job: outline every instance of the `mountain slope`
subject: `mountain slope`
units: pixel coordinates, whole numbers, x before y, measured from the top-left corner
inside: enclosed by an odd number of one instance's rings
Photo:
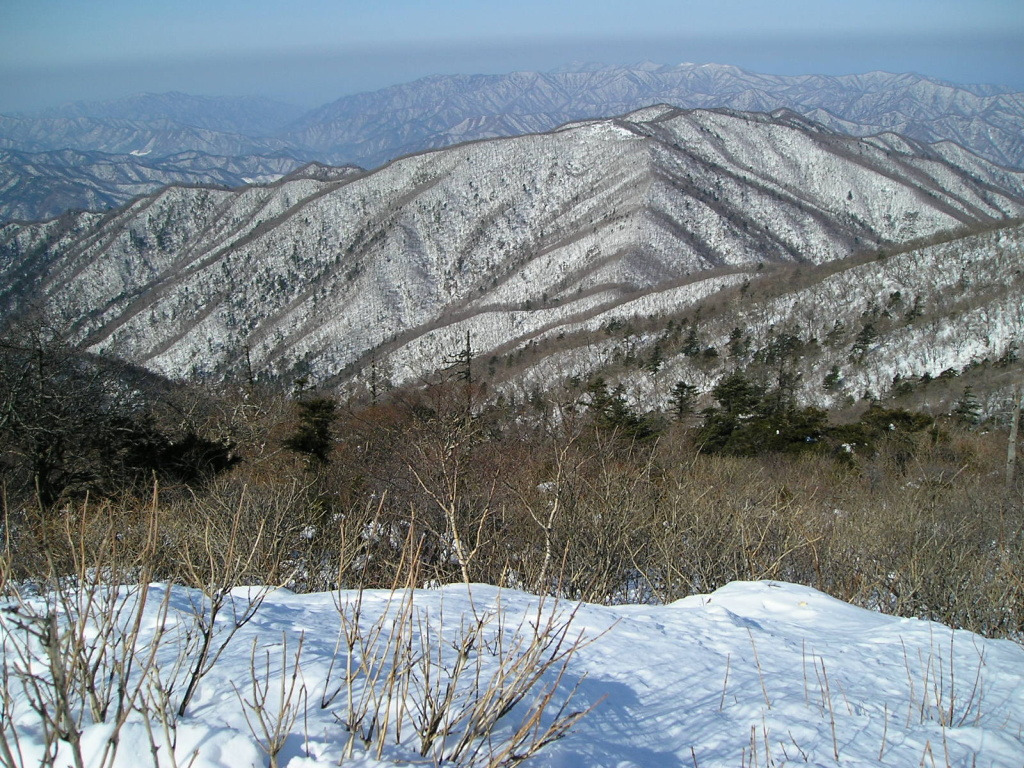
[[[946,413],[965,385],[972,385],[986,415],[1004,412],[1020,379],[1019,349],[1024,348],[1024,274],[1019,257],[1024,250],[1024,228],[1019,219],[1004,226],[927,245],[856,256],[815,266],[797,265],[771,270],[746,269],[681,285],[665,284],[605,307],[575,322],[528,329],[502,348],[490,387],[520,400],[536,391],[551,392],[599,374],[612,386],[621,384],[631,401],[644,409],[668,409],[673,387],[682,380],[707,394],[725,374],[738,369],[768,387],[776,386],[783,364],[799,402],[836,409],[866,397],[902,396],[933,413]],[[478,317],[443,330],[450,349],[460,333],[478,334]],[[708,394],[697,409],[713,402]],[[400,355],[414,354],[409,346]]]
[[[311,375],[314,380],[345,381],[373,356],[387,357],[396,382],[433,373],[467,322],[472,324],[477,351],[495,350],[541,328],[569,327],[653,288],[727,281],[759,264],[827,263],[865,249],[1024,214],[1024,178],[976,159],[964,170],[909,141],[857,141],[783,111],[774,115],[679,110],[662,105],[616,119],[580,123],[546,134],[480,142],[405,158],[373,173],[333,180],[314,172],[291,181],[234,191],[171,188],[107,215],[81,214],[54,222],[0,228],[1,298],[10,310],[36,297],[64,320],[85,344],[172,375],[208,374],[252,367],[261,376]]]
[[[712,64],[646,65],[627,67],[593,66],[557,72],[518,72],[496,75],[437,75],[375,91],[350,95],[303,114],[298,107],[256,97],[207,97],[178,93],[142,94],[107,102],[82,102],[29,115],[0,116],[0,148],[29,152],[71,149],[112,153],[146,152],[157,156],[191,150],[217,154],[253,154],[285,150],[322,161],[378,165],[405,153],[452,145],[461,141],[550,130],[566,122],[624,113],[662,102],[685,108],[720,108],[769,112],[785,107],[840,131],[863,137],[890,130],[925,142],[954,141],[995,163],[1024,167],[1024,94],[996,86],[958,85],[917,75],[880,72],[840,76],[811,75],[785,76],[748,72],[732,66]]]
[[[286,144],[268,136],[298,116],[302,109],[260,98],[217,98],[168,93],[139,95],[108,102],[82,102],[28,116],[0,116],[0,151],[0,221],[12,219],[41,220],[71,209],[101,210],[123,204],[134,197],[171,183],[235,186],[273,180],[303,164],[285,152]]]

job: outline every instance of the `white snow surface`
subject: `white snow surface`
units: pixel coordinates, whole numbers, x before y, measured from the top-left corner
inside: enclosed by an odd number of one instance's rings
[[[568,735],[543,749],[525,765],[551,768],[724,766],[1021,766],[1024,755],[1024,648],[1008,640],[992,640],[927,621],[892,617],[851,606],[808,587],[778,582],[737,582],[706,595],[693,596],[668,605],[575,605],[484,585],[454,585],[415,591],[413,601],[419,629],[444,623],[445,641],[453,640],[461,619],[490,612],[500,614],[506,628],[514,629],[551,610],[572,621],[568,637],[584,639],[558,684],[555,705],[577,686],[569,710],[593,708]],[[320,707],[332,655],[344,669],[345,646],[338,652],[339,605],[353,605],[356,592],[297,595],[283,589],[269,592],[251,622],[243,627],[199,688],[189,713],[177,727],[178,762],[199,768],[265,766],[269,760],[248,727],[239,696],[249,696],[250,664],[254,647],[258,667],[269,657],[271,702],[277,695],[285,646],[290,658],[303,636],[299,683],[305,686],[307,705],[279,756],[281,766],[308,768],[339,765],[346,734],[336,718],[339,706]],[[153,765],[146,729],[135,714],[123,731],[115,765],[123,767]],[[7,688],[14,698],[25,766],[38,764],[40,743],[20,687],[12,679]],[[358,750],[342,766],[435,765],[409,747],[388,745],[381,760]],[[85,726],[82,747],[95,766],[112,727],[102,724]],[[363,595],[364,616],[371,620],[401,600],[392,593],[374,590]],[[138,647],[146,644],[156,624],[156,606],[169,587],[152,586]],[[170,593],[170,617],[187,615],[201,594],[175,586]],[[18,638],[8,603],[0,613],[6,665],[13,664],[12,645]],[[160,664],[171,664],[175,643],[162,644]],[[518,715],[516,710],[497,726],[499,736]],[[238,589],[231,599],[245,602],[245,593]],[[164,744],[162,765],[171,764]]]

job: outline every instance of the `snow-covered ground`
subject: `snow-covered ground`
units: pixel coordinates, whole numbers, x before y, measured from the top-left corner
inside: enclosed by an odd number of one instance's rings
[[[363,593],[359,636],[372,647],[374,621],[387,612],[386,628],[399,627],[405,641],[387,647],[382,633],[363,673],[348,663],[347,642],[337,643],[343,618],[353,628],[358,593],[300,594],[272,590],[199,685],[185,715],[165,734],[159,722],[149,732],[135,712],[121,731],[115,766],[153,765],[153,743],[160,766],[174,766],[166,741],[176,738],[177,766],[242,768],[269,764],[259,715],[272,726],[279,700],[293,708],[282,734],[278,764],[292,768],[439,764],[431,755],[453,752],[466,720],[420,756],[422,740],[413,732],[423,710],[396,706],[399,697],[422,701],[427,690],[441,703],[463,648],[463,672],[447,711],[469,711],[498,671],[501,657],[533,660],[531,668],[556,655],[536,686],[492,731],[490,749],[497,751],[518,726],[538,693],[554,688],[541,728],[552,722],[557,708],[573,693],[562,717],[593,707],[570,732],[541,751],[525,765],[567,768],[712,766],[1021,766],[1024,762],[1024,647],[923,621],[889,617],[850,606],[807,587],[777,582],[733,583],[709,595],[694,596],[669,605],[577,606],[484,585],[456,585],[416,591],[411,601],[383,590]],[[199,592],[153,584],[139,629],[135,675],[145,670],[157,626],[165,631],[139,701],[157,701],[155,681],[180,681],[170,698],[179,701],[193,656],[177,632],[196,625],[190,616],[207,605]],[[25,765],[40,765],[41,721],[27,698],[22,625],[27,611],[42,612],[38,596],[17,608],[8,601],[1,610],[7,677],[5,688],[15,715],[2,721],[7,745],[18,735]],[[354,705],[375,679],[377,693],[392,692],[382,756],[355,739],[351,757],[344,757]],[[96,766],[114,726],[108,723],[83,727],[82,751]],[[396,658],[411,669],[390,689],[384,684]],[[40,657],[30,665],[45,694],[50,667]],[[557,643],[532,656],[528,643],[539,632]],[[485,765],[486,741],[476,740],[477,760],[444,765]],[[230,599],[245,608],[247,594],[237,590]],[[262,711],[252,669],[266,694]],[[56,765],[72,765],[67,747]],[[129,608],[138,593],[121,592]],[[125,629],[130,631],[132,610],[124,610]],[[190,660],[175,674],[174,659]],[[231,617],[230,600],[220,617]]]

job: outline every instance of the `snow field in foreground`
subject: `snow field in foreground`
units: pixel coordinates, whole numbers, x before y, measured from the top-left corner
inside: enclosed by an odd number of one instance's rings
[[[115,716],[99,724],[84,714],[80,749],[87,765],[111,764],[124,768],[147,765],[240,768],[270,764],[268,732],[276,732],[278,765],[299,768],[330,766],[432,765],[444,755],[458,755],[449,765],[487,765],[525,722],[528,739],[562,718],[590,709],[566,735],[540,750],[526,765],[552,768],[718,766],[1016,766],[1024,765],[1024,647],[923,621],[890,617],[850,606],[807,587],[776,582],[739,582],[665,606],[578,606],[484,585],[454,585],[407,594],[376,591],[297,595],[281,589],[266,593],[251,620],[240,628],[198,685],[183,717],[157,716],[158,685],[178,681],[166,701],[179,702],[197,646],[186,637],[210,602],[198,591],[152,584],[137,631],[134,679],[146,678],[122,729],[114,757],[108,749]],[[44,597],[0,605],[7,710],[0,725],[16,764],[41,765],[45,733],[29,698],[52,680],[43,642],[26,639],[27,617],[45,615]],[[213,647],[227,637],[234,609],[245,610],[254,592],[236,589],[220,614]],[[131,636],[137,591],[121,589],[120,637]],[[503,699],[491,681],[502,680],[507,692],[536,670],[541,677],[519,700]],[[509,713],[490,728],[481,703],[509,704]],[[433,711],[451,728],[438,727],[425,750],[423,733]],[[409,673],[388,689],[388,673],[408,662]],[[56,765],[73,765],[71,747],[63,743]],[[91,624],[81,636],[94,643],[105,633]],[[542,703],[545,711],[530,732],[530,713]],[[386,734],[379,757],[375,727]],[[538,627],[545,644],[530,645]],[[395,628],[403,643],[386,643]]]

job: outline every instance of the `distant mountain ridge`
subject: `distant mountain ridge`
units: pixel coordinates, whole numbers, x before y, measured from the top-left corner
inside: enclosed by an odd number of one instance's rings
[[[500,75],[438,75],[376,91],[348,96],[304,114],[298,108],[260,98],[212,98],[177,93],[143,94],[112,102],[80,103],[30,116],[0,116],[0,149],[37,154],[67,149],[144,157],[149,161],[192,150],[218,156],[288,155],[298,161],[377,167],[401,155],[479,139],[548,131],[571,121],[604,118],[664,102],[682,108],[721,108],[767,112],[786,108],[849,135],[864,136],[894,132],[925,143],[952,142],[993,162],[1012,168],[1024,167],[1024,95],[996,86],[962,86],[910,74],[871,73],[845,76],[781,76],[752,73],[730,66],[710,64],[657,65],[649,62],[628,67],[575,66],[554,72],[517,72]],[[6,171],[7,178],[18,177],[10,189],[54,188],[44,206],[35,206],[33,192],[10,207],[0,203],[0,221],[14,217],[39,218],[82,205],[99,208],[132,198],[136,188],[130,186],[113,195],[108,187],[89,188],[88,170],[68,194],[59,193],[62,183],[76,173],[76,165],[34,164],[30,179],[15,163]]]
[[[889,131],[927,142],[951,140],[996,163],[1024,167],[1024,94],[995,86],[962,86],[911,74],[872,73],[842,76],[782,76],[752,73],[732,66],[711,64],[647,65],[631,67],[588,68],[555,72],[516,72],[507,74],[434,76],[369,93],[347,96],[305,115],[281,136],[326,160],[339,159],[370,167],[403,153],[444,146],[465,140],[548,130],[569,121],[626,113],[658,102],[683,108],[722,108],[767,112],[785,107],[850,135],[863,136]]]
[[[162,157],[188,151],[197,151],[225,156],[281,152],[290,148],[287,142],[277,139],[256,138],[197,127],[162,118],[150,121],[113,118],[79,117],[39,118],[0,116],[0,148],[26,152],[42,152],[70,149],[86,152],[97,151],[109,154],[129,154]]]
[[[64,150],[39,153],[28,153],[0,150],[0,219],[35,220],[57,216],[69,209],[101,210],[120,206],[139,196],[171,184],[234,187],[273,181],[299,168],[303,163],[287,155],[268,156],[215,156],[192,150],[157,158]]]
[[[109,353],[173,376],[253,373],[283,379],[302,375],[329,387],[353,383],[374,360],[395,384],[432,376],[468,333],[480,358],[514,354],[542,341],[634,317],[655,317],[770,274],[776,264],[826,265],[866,250],[905,243],[967,227],[982,228],[1024,216],[1024,176],[965,155],[961,164],[944,160],[930,148],[894,135],[856,140],[784,110],[770,115],[722,110],[683,111],[663,104],[609,120],[581,121],[547,133],[483,141],[406,157],[375,171],[337,175],[316,165],[272,185],[233,190],[172,187],[108,214],[77,214],[41,224],[0,226],[0,305],[8,312],[32,305],[42,306],[93,351]],[[545,376],[588,375],[601,361],[577,356],[571,368],[550,370]],[[1000,355],[1008,340],[990,330],[990,342]]]
[[[302,109],[259,98],[216,98],[171,93],[139,95],[110,102],[78,103],[28,116],[0,116],[0,221],[16,219],[41,220],[73,209],[98,210],[113,208],[168,184],[197,184],[232,186],[273,181],[304,164],[305,159],[289,150],[287,143],[268,136],[301,113]]]

